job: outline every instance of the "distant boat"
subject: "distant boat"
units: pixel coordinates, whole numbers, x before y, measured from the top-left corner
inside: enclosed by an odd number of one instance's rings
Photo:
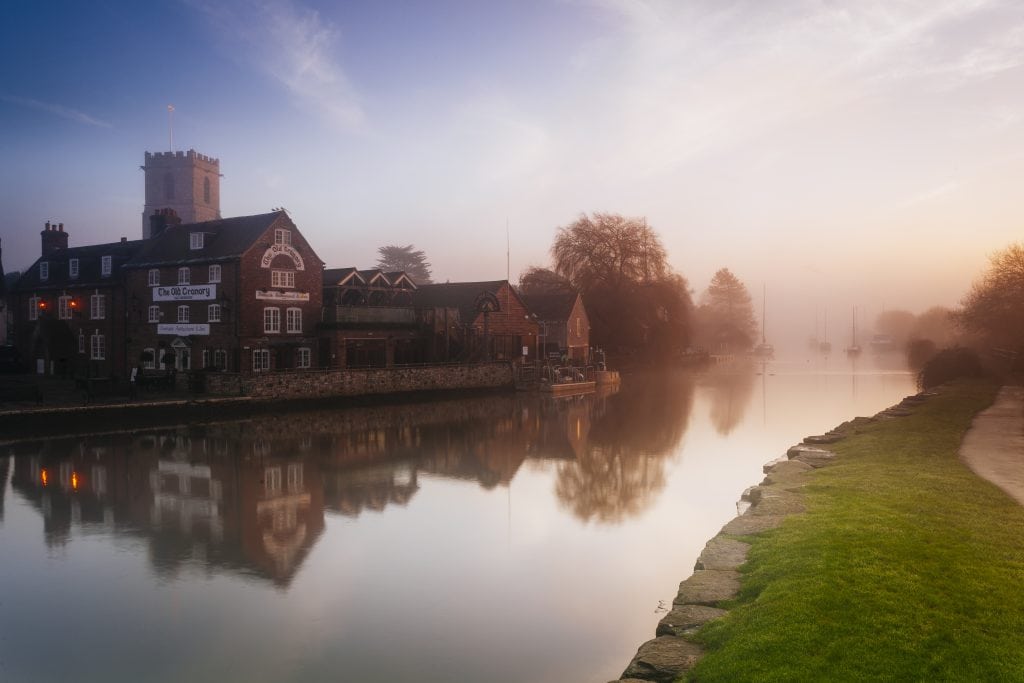
[[[854,307],[852,312],[851,345],[846,350],[846,354],[851,357],[858,356],[861,354],[862,350],[857,342],[856,327],[856,307]]]
[[[753,355],[764,358],[771,358],[774,354],[774,346],[766,342],[765,329],[766,307],[766,289],[763,284],[762,322],[762,339],[761,343],[755,346],[753,350]]]
[[[827,329],[827,308],[824,314],[823,336],[823,340],[818,343],[818,350],[822,353],[827,354],[831,352],[832,346],[828,340]]]

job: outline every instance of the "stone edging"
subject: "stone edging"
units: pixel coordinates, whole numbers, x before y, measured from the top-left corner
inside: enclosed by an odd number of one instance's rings
[[[705,546],[696,563],[692,576],[681,582],[671,610],[658,624],[655,638],[642,644],[617,683],[661,682],[670,683],[694,667],[703,654],[702,648],[688,638],[706,623],[728,614],[719,604],[737,597],[742,578],[739,569],[747,560],[749,544],[731,537],[757,534],[778,527],[788,516],[803,513],[805,509],[801,489],[806,483],[806,472],[832,464],[837,454],[821,446],[834,443],[859,432],[862,427],[875,422],[912,415],[912,409],[935,394],[931,392],[908,396],[900,403],[884,410],[872,417],[857,417],[821,435],[806,437],[803,442],[788,449],[786,455],[763,465],[765,477],[761,483],[745,490],[740,500],[750,504],[747,509],[728,523]]]

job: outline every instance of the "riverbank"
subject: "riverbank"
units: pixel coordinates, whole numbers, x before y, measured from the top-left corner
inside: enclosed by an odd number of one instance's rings
[[[764,484],[750,492],[753,508],[728,524],[703,552],[693,577],[683,582],[672,610],[658,627],[659,637],[643,645],[622,679],[723,681],[768,680],[1012,680],[1024,669],[1024,594],[1019,587],[1024,568],[1024,509],[1000,490],[973,474],[958,457],[958,449],[973,417],[991,402],[997,387],[983,382],[955,384],[921,400],[907,401],[897,409],[854,421],[824,441],[839,439],[818,449],[792,450],[793,459],[770,467]]]

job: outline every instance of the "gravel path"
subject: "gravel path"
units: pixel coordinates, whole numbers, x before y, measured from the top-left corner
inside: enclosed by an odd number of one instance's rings
[[[960,456],[972,471],[998,486],[1024,506],[1024,386],[1004,386],[1000,391],[993,405],[976,416],[960,447]]]

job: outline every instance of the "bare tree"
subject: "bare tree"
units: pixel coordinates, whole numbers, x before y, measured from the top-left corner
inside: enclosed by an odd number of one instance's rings
[[[537,266],[529,266],[520,276],[519,288],[522,293],[528,295],[558,294],[575,292],[576,290],[568,280],[552,270]]]
[[[571,224],[559,229],[551,251],[554,261],[554,272],[582,294],[591,322],[591,341],[615,354],[632,356],[637,363],[671,357],[689,345],[692,304],[686,280],[670,270],[661,240],[643,218],[627,218],[617,214],[599,213],[584,214]],[[550,281],[546,275],[534,273],[534,282]]]
[[[625,282],[638,283],[661,279],[669,272],[666,253],[657,235],[649,228],[645,219],[624,217],[617,214],[595,212],[592,216],[582,215],[573,223],[559,229],[552,249],[555,271],[570,281],[581,291],[589,291],[599,284],[616,285]]]
[[[415,249],[414,245],[410,244],[405,246],[389,245],[378,248],[379,257],[375,267],[387,272],[405,272],[416,284],[431,284],[431,264],[426,261],[425,251]]]
[[[961,302],[961,308],[956,317],[959,324],[967,330],[978,333],[988,338],[991,342],[1016,349],[1024,345],[1024,246],[1016,242],[991,257],[989,268],[980,280],[976,281],[969,292]]]

